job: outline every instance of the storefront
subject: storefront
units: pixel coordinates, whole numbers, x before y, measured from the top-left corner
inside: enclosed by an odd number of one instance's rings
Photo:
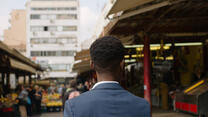
[[[118,0],[113,2],[113,6],[106,17],[110,20],[110,23],[105,27],[101,36],[108,35],[112,35],[119,38],[126,47],[128,52],[125,57],[127,66],[126,70],[129,72],[127,76],[129,76],[124,84],[131,89],[138,89],[134,91],[139,95],[143,95],[145,99],[149,101],[149,103],[167,110],[171,104],[169,101],[173,93],[171,92],[172,88],[180,92],[184,90],[184,88],[189,86],[194,82],[192,78],[197,71],[206,73],[208,69],[207,54],[207,47],[208,17],[206,12],[208,3],[202,0],[195,1],[183,0],[175,0],[171,1],[167,0],[161,0],[157,1],[151,0],[134,0],[130,2],[125,0]],[[142,91],[144,93],[138,93]],[[175,85],[168,85],[173,84]]]
[[[208,25],[205,5],[208,3],[202,0],[197,1],[179,0],[167,1],[169,0],[159,1],[146,0],[129,2],[122,0],[114,2],[112,8],[107,16],[110,20],[110,23],[105,28],[103,32],[104,35],[112,35],[117,37],[128,47],[134,48],[135,51],[140,50],[142,51],[125,57],[131,57],[128,61],[133,63],[131,64],[143,63],[144,89],[144,98],[154,105],[159,105],[164,109],[168,109],[170,104],[168,100],[170,94],[173,87],[179,91],[183,91],[187,87],[194,83],[194,77],[197,71],[201,73],[206,74],[207,70],[207,31],[208,31],[205,25]],[[140,56],[141,60],[131,59],[136,56]],[[159,97],[160,102],[156,101]],[[202,78],[206,78],[205,74]],[[195,12],[188,12],[193,11]]]
[[[4,117],[14,117],[19,115],[18,103],[17,96],[18,98],[17,89],[20,82],[23,82],[23,84],[31,84],[33,79],[35,81],[42,71],[43,71],[41,67],[38,65],[34,63],[24,56],[22,55],[17,51],[13,49],[8,48],[8,46],[1,42],[0,43],[0,89],[0,114]],[[22,78],[22,81],[19,80]]]

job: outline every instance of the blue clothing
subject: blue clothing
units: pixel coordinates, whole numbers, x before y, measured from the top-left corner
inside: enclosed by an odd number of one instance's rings
[[[122,88],[119,84],[113,83],[104,83],[106,84],[101,84],[97,86],[93,89],[92,90],[82,94],[79,96],[70,100],[65,103],[64,117],[150,117],[150,107],[148,102],[142,98],[135,96]]]

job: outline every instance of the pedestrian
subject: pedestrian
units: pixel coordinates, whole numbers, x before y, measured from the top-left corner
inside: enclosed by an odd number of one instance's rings
[[[52,83],[48,89],[48,94],[54,94],[56,92],[56,88],[54,83]]]
[[[86,88],[88,92],[90,90],[89,81],[85,81],[84,85]]]
[[[81,83],[79,83],[78,87],[77,87],[79,92],[82,93],[83,93],[87,91],[87,88]]]
[[[18,97],[19,99],[19,108],[21,117],[27,117],[27,107],[28,93],[24,86],[22,84],[21,89],[21,91]]]
[[[37,114],[41,114],[41,106],[42,96],[41,87],[40,89],[38,85],[36,85],[35,88],[35,97],[34,101],[36,105],[36,110]]]
[[[92,44],[90,48],[91,64],[91,68],[96,71],[98,83],[96,83],[90,91],[84,93],[77,97],[67,101],[65,104],[64,117],[150,117],[150,106],[148,102],[142,98],[138,97],[123,89],[120,85],[118,81],[123,77],[124,67],[124,59],[125,49],[120,40],[111,36],[107,36],[97,40]]]
[[[35,92],[36,92],[33,85],[31,84],[28,89],[28,91],[29,95],[28,95],[31,100],[31,116],[34,112],[35,109],[36,111],[35,97]]]
[[[64,107],[65,102],[69,99],[71,99],[80,95],[80,93],[77,89],[77,81],[75,80],[71,80],[69,84],[69,88],[66,90],[63,101],[63,109]]]
[[[61,84],[59,88],[58,87],[58,92],[61,96],[62,94],[62,92],[64,88],[64,84]]]
[[[30,86],[28,87],[27,88],[28,95],[27,100],[27,106],[26,104],[27,114],[28,116],[32,116],[32,100],[33,96],[31,87]]]

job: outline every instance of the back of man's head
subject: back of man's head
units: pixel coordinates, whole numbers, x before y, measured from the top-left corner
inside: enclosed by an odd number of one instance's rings
[[[94,67],[94,68],[97,72],[102,73],[107,72],[112,73],[116,72],[116,71],[120,66],[120,64],[123,60],[124,59],[125,49],[120,40],[114,37],[110,36],[106,36],[98,39],[91,45],[90,50],[91,59],[93,63]]]
[[[77,82],[74,78],[72,81],[71,79],[69,83],[70,87],[71,88],[76,88],[77,84]]]

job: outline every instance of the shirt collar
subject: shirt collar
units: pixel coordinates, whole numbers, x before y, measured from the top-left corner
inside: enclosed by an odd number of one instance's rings
[[[93,89],[99,85],[102,84],[108,83],[112,83],[119,84],[119,82],[115,81],[102,81],[98,82],[94,85],[92,89]]]

